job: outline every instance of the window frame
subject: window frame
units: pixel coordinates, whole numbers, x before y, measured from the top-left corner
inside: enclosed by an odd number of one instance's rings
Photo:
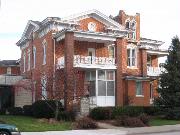
[[[24,52],[23,57],[23,72],[26,72],[26,52]]]
[[[30,48],[27,53],[28,57],[28,66],[27,70],[28,72],[31,68],[31,53]]]
[[[47,41],[44,39],[42,43],[43,47],[43,65],[46,65],[47,51]]]
[[[37,67],[36,66],[36,47],[33,47],[33,68]]]
[[[129,45],[127,48],[127,67],[130,68],[137,68],[137,55],[138,51],[137,53],[137,47],[133,45]],[[128,54],[128,49],[129,51],[130,54]],[[133,49],[134,51],[134,57],[133,54]],[[134,65],[133,62],[133,58],[134,60]]]

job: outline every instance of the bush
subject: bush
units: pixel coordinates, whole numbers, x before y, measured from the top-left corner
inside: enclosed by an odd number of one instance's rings
[[[93,119],[98,120],[105,120],[113,118],[112,117],[112,112],[113,108],[109,107],[99,107],[92,109],[90,113],[90,117]]]
[[[87,117],[83,117],[85,118],[82,118],[78,120],[77,120],[76,124],[76,128],[81,129],[96,129],[98,127],[96,122],[95,122],[91,119]]]
[[[160,109],[158,107],[154,106],[144,106],[143,109],[144,113],[149,115],[152,116],[160,114]]]
[[[165,118],[167,119],[176,120],[180,120],[180,108],[175,108],[173,109],[168,109],[166,113],[165,111]]]
[[[36,101],[32,106],[32,112],[34,117],[39,118],[54,118],[55,116],[56,105],[56,101],[54,100],[38,100],[40,101]],[[63,110],[62,104],[59,102],[59,106],[58,110],[61,111]]]
[[[0,119],[0,124],[6,124],[6,122],[5,122],[1,120]]]
[[[24,105],[23,108],[23,112],[25,116],[32,116],[33,114],[32,109],[32,105]]]
[[[0,115],[5,115],[6,113],[6,109],[0,109]]]
[[[67,121],[74,121],[75,119],[75,113],[71,111],[62,111],[60,112],[59,112],[58,116],[58,120]]]
[[[135,117],[128,117],[125,119],[123,119],[122,124],[123,122],[123,126],[128,127],[142,127],[146,126],[139,118]]]
[[[115,124],[115,126],[124,126],[123,120],[124,122],[126,118],[127,120],[128,116],[123,115],[125,116],[120,116],[116,117],[115,121],[116,119]]]
[[[23,115],[23,109],[20,107],[10,107],[12,108],[8,108],[8,111],[10,115]]]
[[[114,118],[120,116],[124,116],[124,115],[132,117],[137,117],[141,114],[144,113],[143,107],[139,106],[126,106],[122,107],[115,107],[113,110],[112,114]]]
[[[146,125],[148,126],[149,125],[150,117],[146,114],[141,114],[138,118]]]

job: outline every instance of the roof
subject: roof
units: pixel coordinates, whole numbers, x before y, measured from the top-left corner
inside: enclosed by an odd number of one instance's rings
[[[0,64],[1,68],[3,66],[19,66],[19,64],[18,60],[3,60],[1,61],[0,59]]]

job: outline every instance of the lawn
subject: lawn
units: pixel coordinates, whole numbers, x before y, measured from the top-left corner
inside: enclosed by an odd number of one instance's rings
[[[0,120],[1,120],[7,123],[8,124],[12,124],[17,126],[21,132],[33,132],[50,131],[56,131],[71,130],[72,128],[72,123],[70,122],[59,122],[55,124],[50,124],[47,122],[41,122],[37,119],[31,117],[21,116],[10,116],[0,115]]]
[[[155,118],[151,119],[149,124],[151,125],[149,126],[158,126],[167,125],[171,125],[180,124],[180,120],[169,120],[158,118]]]

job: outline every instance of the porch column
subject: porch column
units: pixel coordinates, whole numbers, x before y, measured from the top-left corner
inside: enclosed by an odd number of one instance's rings
[[[116,88],[116,106],[123,106],[124,104],[124,93],[123,80],[123,76],[122,74],[124,69],[125,71],[125,66],[127,66],[126,61],[127,61],[126,58],[127,53],[126,44],[126,40],[122,38],[117,38],[116,41],[115,45],[116,45],[115,53],[116,57],[116,63],[117,67],[116,74],[116,86],[115,84]]]
[[[72,105],[74,90],[74,74],[73,69],[74,53],[74,33],[72,32],[66,32],[65,35],[65,46],[64,50],[65,64],[64,71],[65,71],[64,90],[64,95],[65,109],[68,110],[72,110]]]
[[[142,74],[142,76],[145,76],[143,77],[147,76],[147,53],[145,49],[141,49],[141,60],[142,58],[141,64],[142,70],[141,68]]]

